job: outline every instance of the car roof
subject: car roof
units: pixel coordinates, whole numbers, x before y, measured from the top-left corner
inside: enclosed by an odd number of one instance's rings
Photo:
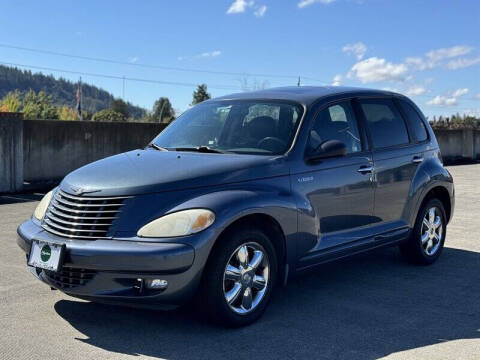
[[[248,92],[236,93],[223,96],[211,100],[209,101],[222,100],[236,100],[241,99],[248,100],[257,99],[280,100],[289,100],[298,102],[307,105],[307,106],[321,98],[324,97],[336,95],[385,95],[389,96],[396,95],[400,95],[389,91],[361,88],[354,87],[334,86],[291,86],[287,87],[280,87]]]

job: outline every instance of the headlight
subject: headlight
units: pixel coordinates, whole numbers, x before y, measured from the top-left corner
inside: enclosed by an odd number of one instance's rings
[[[54,190],[52,190],[45,195],[37,206],[34,212],[33,216],[37,219],[41,221],[44,217],[47,209],[52,197],[53,191]]]
[[[215,221],[215,214],[211,211],[207,209],[190,209],[169,214],[159,218],[151,222],[144,226],[138,231],[137,235],[141,237],[173,237],[189,235],[195,233],[197,233],[209,227]]]

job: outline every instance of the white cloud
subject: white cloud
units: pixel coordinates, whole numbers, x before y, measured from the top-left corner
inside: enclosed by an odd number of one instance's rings
[[[382,90],[387,91],[398,93],[400,93],[400,90],[396,88],[388,87],[383,87]]]
[[[372,57],[356,63],[351,69],[348,75],[351,78],[356,78],[363,83],[397,80],[406,80],[406,73],[408,69],[406,65],[401,63],[397,64],[391,63],[382,58]]]
[[[264,16],[267,10],[267,6],[265,5],[263,5],[259,7],[254,13],[255,16],[259,18]]]
[[[332,84],[334,86],[339,86],[341,85],[342,77],[343,79],[342,75],[338,74],[334,76]]]
[[[458,105],[458,98],[468,93],[470,89],[466,88],[462,88],[454,91],[446,95],[438,95],[436,96],[431,100],[427,102],[427,105],[440,106],[453,106]]]
[[[215,50],[210,52],[205,52],[197,56],[198,57],[216,57],[220,55],[221,55],[221,51],[219,50]]]
[[[405,91],[406,95],[411,96],[415,96],[422,95],[426,93],[426,91],[425,87],[421,86],[413,86]]]
[[[456,98],[452,97],[442,96],[438,95],[431,100],[427,102],[427,105],[442,106],[450,106],[457,105],[458,103]]]
[[[328,4],[332,3],[333,2],[337,0],[302,0],[298,3],[298,7],[301,8],[303,8],[311,5],[315,3]]]
[[[475,97],[480,100],[480,93],[477,93]]]
[[[463,89],[458,89],[453,92],[452,95],[454,97],[459,97],[464,95],[468,93],[469,91],[469,89],[467,88],[461,88]]]
[[[422,57],[407,57],[405,61],[406,64],[416,69],[421,70],[431,69],[436,66],[435,62],[421,58]]]
[[[448,48],[442,48],[430,51],[426,54],[429,59],[435,62],[442,61],[440,60],[461,56],[469,53],[474,49],[471,47],[462,45],[458,45]]]
[[[461,58],[449,61],[446,65],[448,69],[455,70],[475,65],[479,63],[480,63],[480,57],[476,57],[478,58]]]
[[[129,63],[137,63],[139,59],[139,57],[135,56],[131,57],[129,57],[128,60]]]
[[[198,58],[212,58],[220,56],[223,53],[219,50],[213,50],[215,51],[203,52],[203,53],[191,56],[180,56],[176,59],[180,61],[193,59]]]
[[[404,62],[409,65],[418,70],[422,70],[432,69],[440,65],[445,65],[444,60],[456,58],[470,53],[474,48],[464,45],[459,45],[447,48],[442,48],[431,50],[425,54],[425,57],[408,57]],[[470,59],[464,58],[452,60],[446,64],[446,67],[453,70],[464,67],[470,66],[480,62],[480,57],[478,58]]]
[[[357,43],[350,44],[346,44],[342,49],[343,52],[348,54],[352,54],[356,56],[357,60],[361,60],[364,56],[367,50],[367,48],[365,44],[361,42],[355,42]]]
[[[227,11],[227,14],[232,14],[241,13],[245,12],[245,11],[247,7],[251,7],[254,5],[254,1],[239,0],[235,0],[231,5]]]

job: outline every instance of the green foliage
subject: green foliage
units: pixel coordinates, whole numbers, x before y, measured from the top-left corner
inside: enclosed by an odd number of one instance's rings
[[[115,99],[112,103],[110,107],[113,111],[123,114],[126,117],[130,116],[129,115],[128,108],[128,104],[124,101],[121,99]]]
[[[480,119],[474,117],[469,115],[461,115],[458,113],[449,117],[445,117],[441,116],[437,118],[434,116],[433,121],[429,121],[433,129],[460,129],[467,128],[476,129],[480,129]]]
[[[56,107],[52,103],[51,97],[46,94],[45,92],[41,91],[37,94],[32,90],[30,90],[24,95],[23,108],[23,115],[25,119],[54,120],[59,118]]]
[[[92,121],[101,122],[124,122],[127,120],[125,116],[121,113],[117,112],[112,109],[106,109],[98,112],[93,115],[92,120]]]
[[[77,110],[69,107],[65,105],[64,105],[56,109],[58,110],[57,111],[59,120],[66,120],[64,121],[73,120],[78,120],[78,114]]]
[[[171,104],[167,97],[162,97],[155,101],[153,108],[153,112],[149,119],[151,122],[164,123],[170,123],[175,117],[175,113]]]
[[[207,91],[207,85],[205,84],[200,84],[202,85],[198,85],[197,89],[193,92],[193,100],[192,105],[194,105],[202,102],[211,98],[211,96]]]
[[[21,110],[22,102],[20,97],[20,93],[17,91],[11,91],[6,94],[6,95],[0,102],[0,111],[3,112],[18,112]]]
[[[51,75],[44,75],[40,73],[35,74],[27,70],[21,70],[17,68],[4,66],[0,65],[0,98],[6,96],[8,92],[18,90],[21,100],[30,89],[37,93],[42,91],[51,96],[52,103],[56,106],[60,106],[65,105],[71,107],[75,107],[78,84],[62,78],[57,79]],[[94,86],[86,84],[82,84],[82,112],[87,112],[91,114],[110,107],[114,99],[113,95],[106,91]],[[129,103],[127,103],[128,112],[129,116],[140,119],[144,115],[145,110]]]

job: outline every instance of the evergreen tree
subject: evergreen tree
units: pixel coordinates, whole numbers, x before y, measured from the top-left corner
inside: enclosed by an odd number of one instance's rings
[[[110,108],[111,109],[108,109],[102,110],[94,114],[92,118],[92,121],[101,122],[124,122],[126,121],[126,117],[121,113],[117,112]]]
[[[41,73],[33,73],[28,70],[22,70],[17,68],[0,65],[0,99],[7,95],[8,92],[18,90],[22,100],[28,91],[32,90],[36,92],[44,91],[51,99],[52,105],[59,106],[65,105],[73,108],[76,103],[76,95],[78,87],[78,83],[69,81],[63,78],[56,78],[51,75],[45,75]],[[92,85],[86,84],[82,84],[82,110],[91,114],[110,107],[115,98],[109,92]],[[126,102],[129,116],[139,119],[144,116],[145,110]]]
[[[153,108],[153,113],[151,117],[153,122],[162,123],[169,123],[175,118],[175,114],[172,105],[167,97],[161,97],[155,101]]]
[[[193,92],[193,100],[192,105],[195,105],[211,98],[211,96],[207,91],[207,85],[205,84],[200,84],[202,85],[198,85],[197,89]]]
[[[8,92],[6,96],[0,101],[0,112],[20,112],[22,103],[20,97],[20,93],[17,91],[10,91],[12,92]]]
[[[126,102],[119,98],[120,99],[115,99],[112,103],[110,107],[113,111],[123,114],[126,117],[130,116],[129,115],[128,110],[128,106]]]
[[[58,114],[57,109],[52,103],[51,97],[46,94],[45,92],[41,91],[37,94],[32,90],[30,90],[24,95],[23,115],[25,119],[51,120],[55,120],[59,118]]]

